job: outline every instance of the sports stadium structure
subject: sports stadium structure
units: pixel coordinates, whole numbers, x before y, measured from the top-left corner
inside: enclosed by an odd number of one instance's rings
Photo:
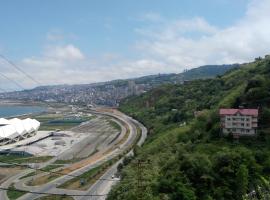
[[[28,118],[26,119],[21,120],[17,118],[12,119],[8,120],[9,119],[0,118],[0,146],[3,145],[13,143],[31,136],[35,135],[38,130],[40,126],[40,122],[36,121],[38,120]]]

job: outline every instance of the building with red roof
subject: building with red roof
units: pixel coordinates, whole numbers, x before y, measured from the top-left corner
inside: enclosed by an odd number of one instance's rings
[[[236,109],[223,109],[223,108],[219,110],[219,114],[221,119],[221,128],[223,135],[233,134],[234,138],[238,138],[241,136],[252,136],[256,134],[258,125],[258,109],[240,109],[242,108]]]

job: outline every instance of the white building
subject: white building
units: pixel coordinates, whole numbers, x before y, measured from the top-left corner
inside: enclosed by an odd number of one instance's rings
[[[23,120],[16,118],[8,120],[3,118],[0,118],[0,145],[8,144],[25,138],[33,135],[37,132],[40,126],[40,122],[36,121],[38,120],[28,118]]]
[[[232,133],[234,138],[238,138],[241,136],[250,136],[255,135],[257,130],[258,124],[258,109],[220,109],[219,113],[220,115],[221,121],[221,125],[222,133],[225,135]]]

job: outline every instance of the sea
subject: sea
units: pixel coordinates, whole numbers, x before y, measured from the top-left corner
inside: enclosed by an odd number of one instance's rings
[[[12,105],[0,105],[0,118],[6,118],[18,116],[27,114],[38,113],[45,111],[46,111],[46,109],[45,107],[37,106],[30,106]]]

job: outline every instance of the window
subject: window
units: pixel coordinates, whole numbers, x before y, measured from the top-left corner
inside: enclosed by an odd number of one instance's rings
[[[244,123],[241,123],[241,126],[244,127]]]

